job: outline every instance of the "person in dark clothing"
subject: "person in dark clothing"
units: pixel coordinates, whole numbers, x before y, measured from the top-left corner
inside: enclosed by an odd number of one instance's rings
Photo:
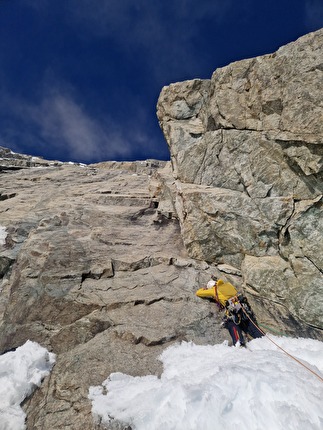
[[[232,339],[234,345],[239,341],[241,346],[245,346],[245,339],[243,333],[250,335],[253,338],[259,338],[265,335],[259,328],[256,317],[246,297],[241,294],[237,294],[237,295],[227,300],[225,304],[225,315],[223,319],[223,326],[228,329]]]

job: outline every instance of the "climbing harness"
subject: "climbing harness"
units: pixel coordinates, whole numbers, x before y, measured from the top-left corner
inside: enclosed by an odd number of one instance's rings
[[[224,308],[224,307],[220,302],[218,295],[218,290],[217,285],[214,286],[215,298],[215,302],[219,310],[223,310]]]
[[[268,336],[268,334],[266,333],[252,320],[242,306],[242,310],[243,312],[255,327],[257,327],[260,332],[268,339],[278,348],[282,351],[288,356],[301,365],[313,374],[319,379],[323,382],[323,378],[317,373],[311,369],[303,363],[298,359],[291,354],[289,353],[285,350]]]

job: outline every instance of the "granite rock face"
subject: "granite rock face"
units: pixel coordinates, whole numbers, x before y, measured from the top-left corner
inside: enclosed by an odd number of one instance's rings
[[[169,163],[152,161],[124,163],[103,163],[91,166],[64,164],[33,167],[9,168],[0,173],[0,192],[8,197],[0,201],[0,225],[7,232],[0,253],[1,272],[0,303],[0,352],[22,345],[28,338],[57,353],[57,362],[51,375],[24,405],[28,418],[26,428],[36,430],[72,429],[83,430],[99,428],[93,419],[88,392],[89,386],[101,384],[110,373],[118,371],[134,375],[159,374],[161,370],[158,355],[171,343],[184,340],[205,343],[220,342],[229,337],[220,327],[221,316],[217,314],[216,307],[195,297],[196,288],[205,284],[216,268],[189,258],[182,242],[178,220],[175,216],[170,198],[163,184],[173,182]],[[232,281],[239,284],[239,276],[227,274]],[[115,423],[110,428],[124,428]]]
[[[319,30],[279,49],[276,53],[234,63],[215,71],[210,80],[192,80],[164,87],[158,101],[158,117],[170,150],[176,188],[176,207],[180,220],[183,240],[190,256],[216,264],[229,264],[241,270],[244,284],[266,299],[277,301],[305,323],[323,329],[323,285],[323,245],[322,236],[323,228],[322,205],[323,181],[323,30]]]

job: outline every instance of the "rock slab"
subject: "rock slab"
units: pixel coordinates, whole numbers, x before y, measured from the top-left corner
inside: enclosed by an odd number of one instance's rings
[[[100,428],[93,420],[88,393],[89,386],[101,384],[110,373],[118,371],[134,375],[159,374],[161,370],[158,355],[170,344],[184,340],[205,343],[222,341],[228,336],[219,326],[220,319],[214,307],[197,299],[194,294],[198,286],[204,285],[215,269],[204,262],[190,259],[182,242],[178,220],[172,211],[172,203],[156,175],[160,171],[166,182],[172,181],[169,165],[164,162],[149,161],[128,163],[103,163],[92,167],[67,164],[13,168],[6,168],[0,175],[0,192],[9,197],[0,201],[0,226],[5,228],[6,236],[0,252],[1,272],[0,301],[0,352],[22,345],[28,339],[38,342],[57,355],[56,365],[49,378],[24,406],[28,418],[27,429],[53,430],[57,429],[82,430]],[[121,428],[116,422],[110,428]]]

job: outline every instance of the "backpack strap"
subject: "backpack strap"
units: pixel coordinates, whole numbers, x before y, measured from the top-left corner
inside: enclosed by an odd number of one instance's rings
[[[216,284],[214,287],[214,294],[215,292],[214,296],[216,297],[214,297],[217,307],[218,305],[219,310],[221,310],[225,309],[225,306],[222,305],[219,300],[217,286]]]

